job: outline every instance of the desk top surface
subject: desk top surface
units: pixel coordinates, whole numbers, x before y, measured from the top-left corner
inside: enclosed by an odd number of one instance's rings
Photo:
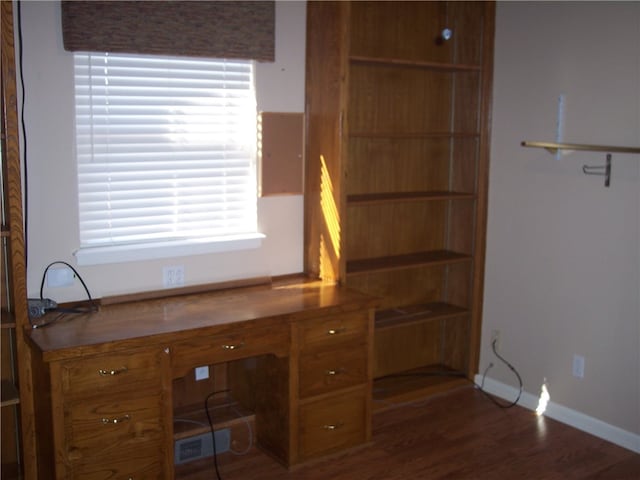
[[[29,331],[28,336],[33,346],[41,352],[45,361],[51,361],[125,348],[132,348],[173,342],[199,335],[207,335],[230,332],[257,326],[276,327],[308,318],[373,307],[374,298],[335,285],[301,280],[278,283],[259,287],[239,288],[134,301],[101,306],[98,312],[73,314],[48,313],[46,317],[54,322],[48,326]]]

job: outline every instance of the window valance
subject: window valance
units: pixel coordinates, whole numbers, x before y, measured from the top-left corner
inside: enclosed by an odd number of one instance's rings
[[[70,51],[89,51],[190,56],[222,58],[251,59],[261,61],[275,61],[275,6],[273,1],[62,1],[62,24],[64,48]]]

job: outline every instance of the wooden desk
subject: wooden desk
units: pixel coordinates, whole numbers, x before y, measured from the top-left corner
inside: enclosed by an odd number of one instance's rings
[[[277,285],[187,295],[103,306],[98,313],[67,316],[53,325],[29,332],[34,359],[33,367],[36,407],[39,478],[50,478],[53,470],[57,479],[150,478],[176,478],[173,454],[174,383],[193,374],[193,368],[251,358],[253,380],[249,390],[254,402],[257,445],[288,466],[364,443],[371,440],[371,415],[373,307],[372,298],[319,282],[289,282]]]

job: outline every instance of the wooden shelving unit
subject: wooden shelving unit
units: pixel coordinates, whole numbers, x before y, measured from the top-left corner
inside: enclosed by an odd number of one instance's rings
[[[1,369],[2,373],[1,392],[2,437],[0,442],[1,448],[1,469],[0,476],[4,479],[20,478],[35,479],[35,435],[33,421],[33,398],[26,393],[33,391],[30,366],[30,352],[24,340],[24,330],[28,325],[26,289],[26,273],[22,207],[22,186],[18,131],[17,100],[13,22],[13,2],[0,2],[1,80],[2,117],[1,154],[1,205],[0,302]]]
[[[475,199],[475,194],[464,192],[438,191],[425,191],[421,192],[390,192],[370,194],[350,195],[347,198],[347,202],[352,205],[361,205],[379,203],[397,202],[439,200],[462,199]]]
[[[467,315],[469,311],[463,308],[441,302],[435,302],[427,304],[403,306],[385,310],[378,311],[376,317],[376,329],[380,331],[414,323],[423,323],[427,321],[437,321],[446,318],[463,315]]]
[[[415,268],[423,266],[445,265],[460,262],[466,262],[472,260],[469,255],[462,254],[451,251],[441,250],[434,250],[414,253],[356,260],[347,261],[347,275],[366,274],[402,269]]]
[[[19,404],[19,393],[13,381],[2,379],[1,387],[1,397],[0,406],[5,407]]]
[[[381,299],[376,318],[374,368],[374,397],[393,403],[458,385],[477,373],[483,284],[489,143],[489,117],[493,52],[494,4],[487,2],[312,2],[308,3],[307,59],[305,227],[306,271],[323,279],[337,281]],[[431,371],[432,375],[414,375],[415,369]]]
[[[14,316],[12,312],[8,310],[3,308],[0,312],[0,328],[4,329],[8,329],[15,328],[16,325]]]

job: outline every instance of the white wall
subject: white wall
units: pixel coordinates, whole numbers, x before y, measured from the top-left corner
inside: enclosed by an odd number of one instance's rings
[[[24,71],[26,96],[25,117],[27,134],[28,179],[28,293],[30,297],[38,296],[43,270],[50,262],[62,260],[75,266],[74,251],[79,248],[74,155],[72,54],[63,50],[59,2],[22,2],[22,26],[24,42]],[[262,198],[258,202],[259,230],[267,236],[260,249],[223,254],[212,254],[153,261],[122,263],[107,266],[79,267],[78,271],[88,285],[94,297],[162,289],[162,267],[166,265],[184,265],[186,285],[197,284],[267,275],[280,275],[302,271],[303,245],[303,201],[301,195]],[[304,60],[306,4],[302,2],[276,2],[276,62],[257,65],[257,85],[258,108],[263,111],[300,112],[304,111]],[[45,289],[45,295],[61,302],[85,298],[85,293],[77,281],[73,287]]]
[[[602,177],[582,175],[581,165],[604,165],[605,153],[573,152],[558,160],[544,150],[520,147],[521,140],[555,141],[557,96],[566,94],[565,142],[640,147],[640,2],[499,2],[497,9],[494,92],[485,300],[480,371],[491,361],[498,363],[489,350],[490,331],[501,330],[501,352],[522,374],[527,392],[537,395],[546,377],[552,401],[629,432],[640,434],[640,155],[614,154],[611,188],[604,188]],[[490,370],[489,377],[514,386],[518,384],[508,369],[501,367]],[[573,354],[585,356],[585,374],[583,380],[572,377]]]

